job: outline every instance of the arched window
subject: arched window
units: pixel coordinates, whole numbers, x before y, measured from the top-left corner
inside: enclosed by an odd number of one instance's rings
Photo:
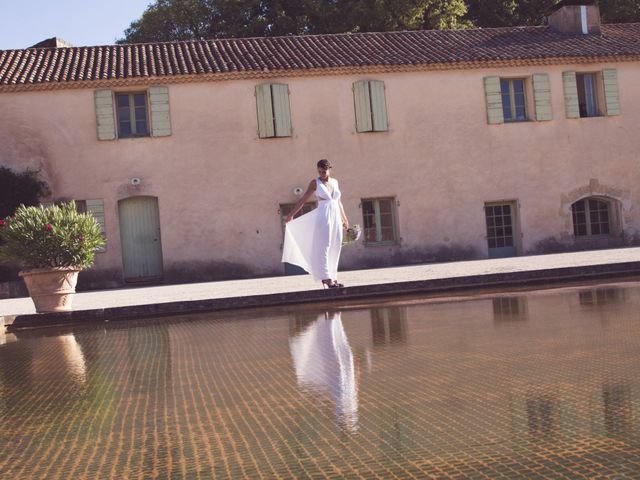
[[[574,234],[577,237],[581,236],[610,235],[615,229],[612,220],[615,214],[612,202],[607,199],[595,197],[590,197],[578,201],[572,204],[572,211]]]

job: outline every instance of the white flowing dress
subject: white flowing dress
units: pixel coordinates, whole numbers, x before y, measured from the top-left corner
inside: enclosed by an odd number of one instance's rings
[[[316,179],[316,194],[318,202],[318,207],[310,212],[295,219],[286,224],[282,261],[299,266],[312,275],[316,280],[337,279],[337,272],[342,243],[343,231],[339,200],[341,196],[337,179],[330,178],[327,186],[321,180]]]

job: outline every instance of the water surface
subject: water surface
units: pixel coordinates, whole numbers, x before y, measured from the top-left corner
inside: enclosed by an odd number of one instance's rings
[[[0,347],[0,478],[350,478],[640,478],[640,286],[633,284],[490,296],[454,302],[427,302],[414,298],[340,309],[295,308],[250,314],[203,315],[149,322],[118,323],[53,332],[40,330],[7,337]]]

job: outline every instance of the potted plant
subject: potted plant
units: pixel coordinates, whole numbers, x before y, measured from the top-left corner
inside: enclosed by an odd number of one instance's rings
[[[98,223],[90,214],[82,214],[77,212],[74,201],[48,207],[20,205],[13,215],[0,221],[0,260],[19,264],[24,268],[19,274],[24,280],[37,312],[54,312],[71,310],[73,294],[76,286],[78,273],[93,264],[96,250],[104,246],[105,242]]]

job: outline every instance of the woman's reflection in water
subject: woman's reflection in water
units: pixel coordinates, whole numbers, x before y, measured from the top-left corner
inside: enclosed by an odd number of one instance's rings
[[[313,392],[329,393],[334,404],[336,419],[339,427],[349,432],[357,432],[358,424],[358,397],[354,357],[342,324],[340,312],[326,312],[304,325],[304,319],[296,319],[296,330],[289,341],[298,383],[304,389]]]

